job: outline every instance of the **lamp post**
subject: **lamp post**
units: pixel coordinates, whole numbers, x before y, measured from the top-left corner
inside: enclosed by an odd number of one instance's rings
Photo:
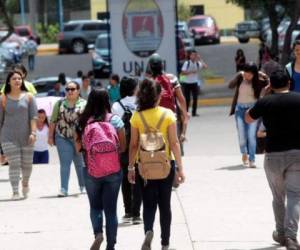
[[[21,14],[20,12],[21,16],[22,23],[24,26],[26,22],[25,15],[25,5],[24,0],[20,0],[20,10]]]

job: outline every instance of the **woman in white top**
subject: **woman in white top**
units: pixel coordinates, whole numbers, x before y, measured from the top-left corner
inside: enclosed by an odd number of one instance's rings
[[[34,147],[33,164],[48,164],[49,162],[48,140],[48,136],[49,126],[48,121],[45,110],[43,109],[39,109],[38,112],[37,128],[36,137],[36,141]]]
[[[139,185],[133,185],[129,182],[127,177],[128,173],[129,155],[128,148],[130,141],[130,132],[131,128],[130,123],[130,119],[137,106],[136,103],[136,96],[137,82],[134,78],[122,77],[120,84],[120,94],[122,99],[116,102],[112,106],[112,113],[117,115],[121,117],[124,123],[127,145],[126,151],[121,154],[120,158],[123,171],[122,189],[123,201],[125,210],[125,214],[123,217],[123,222],[126,223],[131,222],[134,224],[140,224],[142,221],[140,217],[140,209],[142,200],[141,193],[141,189]]]

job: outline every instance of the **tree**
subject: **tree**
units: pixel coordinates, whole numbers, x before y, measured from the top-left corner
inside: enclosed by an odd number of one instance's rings
[[[0,0],[0,19],[6,27],[7,27],[8,31],[7,35],[6,35],[0,39],[0,43],[7,39],[13,32],[14,30],[13,24],[13,20],[12,16],[9,12],[8,9],[9,1],[5,0]]]
[[[194,13],[193,12],[190,8],[190,7],[183,3],[180,3],[178,6],[177,12],[178,18],[181,21],[186,21],[192,16],[193,16]]]
[[[280,15],[276,9],[276,6],[283,5],[283,6],[286,4],[287,0],[227,0],[227,2],[230,2],[246,9],[255,6],[257,10],[258,9],[262,10],[263,12],[267,13],[268,16],[270,21],[270,25],[272,33],[272,39],[271,52],[274,54],[278,54],[278,33],[277,29],[279,25],[283,18],[283,15]]]
[[[288,63],[290,57],[291,51],[291,42],[293,30],[294,30],[298,22],[300,15],[300,11],[299,13],[300,7],[300,0],[291,0],[287,1],[289,5],[288,11],[287,13],[291,20],[286,32],[285,36],[284,43],[281,60],[281,64],[284,65]]]

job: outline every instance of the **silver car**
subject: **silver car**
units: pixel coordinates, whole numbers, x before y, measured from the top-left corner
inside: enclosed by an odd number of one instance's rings
[[[178,21],[176,25],[176,28],[179,36],[181,37],[184,44],[185,50],[188,51],[194,49],[194,39],[189,31],[188,27],[187,22],[182,21]]]
[[[238,39],[240,43],[247,43],[250,39],[251,38],[259,38],[260,36],[260,31],[259,26],[257,22],[253,20],[248,20],[250,21],[239,22],[241,23],[236,24],[236,27],[235,34]]]

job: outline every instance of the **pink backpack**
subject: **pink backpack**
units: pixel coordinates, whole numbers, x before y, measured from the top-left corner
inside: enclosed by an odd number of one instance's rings
[[[82,138],[83,146],[85,150],[85,161],[88,169],[88,173],[92,176],[97,178],[109,175],[120,171],[119,150],[119,141],[116,129],[113,126],[110,122],[113,115],[109,113],[106,117],[105,121],[95,121],[91,119],[89,120],[87,125],[84,130]]]

